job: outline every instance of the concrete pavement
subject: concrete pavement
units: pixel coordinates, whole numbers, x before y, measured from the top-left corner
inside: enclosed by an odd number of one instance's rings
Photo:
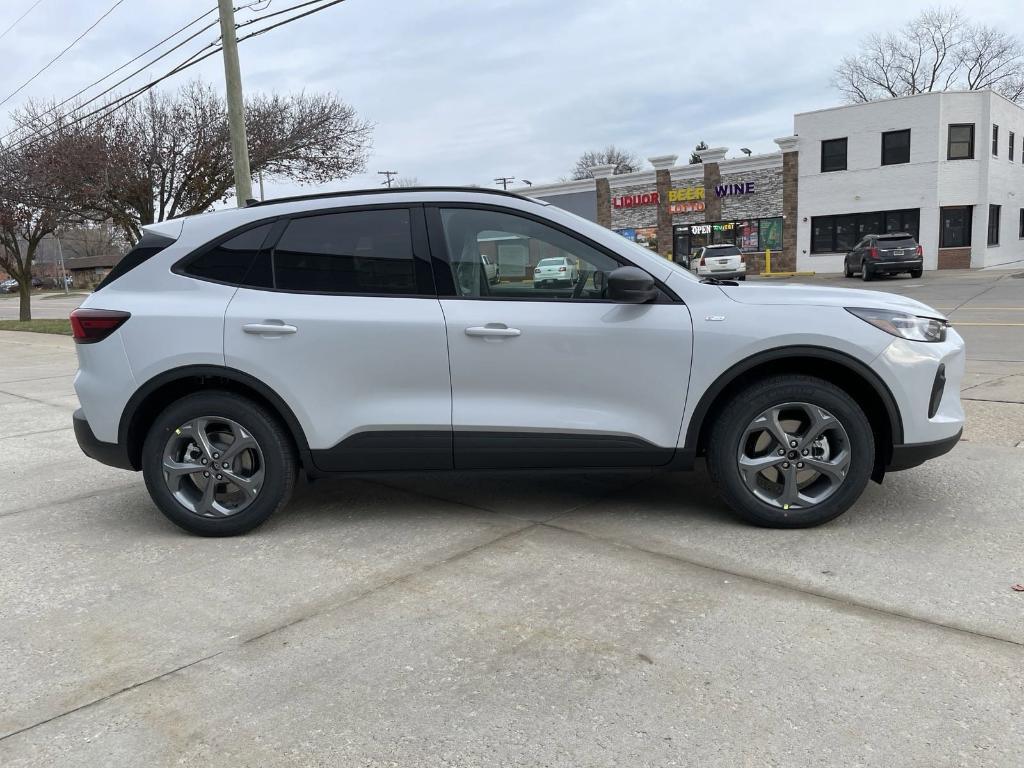
[[[973,274],[939,281],[883,281],[870,287],[905,291],[983,325],[963,325],[971,357],[963,391],[970,418],[963,443],[950,454],[913,471],[892,474],[835,523],[809,531],[767,531],[738,524],[729,517],[704,474],[425,474],[303,484],[290,507],[253,535],[224,541],[189,538],[164,520],[149,501],[140,476],[103,467],[80,455],[71,433],[73,346],[67,337],[0,333],[0,766],[316,765],[522,766],[700,765],[1018,766],[1024,747],[1024,594],[1011,590],[1024,573],[1024,384],[1024,327],[1000,324],[1024,303],[1024,280],[990,273],[976,284]]]

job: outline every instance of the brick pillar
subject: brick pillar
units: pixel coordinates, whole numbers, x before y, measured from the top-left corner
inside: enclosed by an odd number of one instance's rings
[[[610,229],[612,224],[611,217],[611,201],[610,180],[616,165],[602,165],[591,168],[596,185],[596,207],[597,223]]]
[[[717,147],[697,152],[702,161],[704,173],[705,222],[717,222],[722,220],[722,202],[715,192],[715,188],[721,181],[719,162],[726,156],[727,148]]]
[[[657,219],[657,237],[658,253],[667,259],[671,260],[673,251],[672,238],[672,218],[669,208],[669,192],[671,188],[671,182],[670,169],[675,166],[678,155],[666,155],[648,158],[656,170],[656,189],[658,194]]]
[[[799,177],[798,158],[798,136],[775,139],[782,152],[783,162],[783,247],[777,271],[795,271],[797,267],[797,233],[799,223],[798,212],[798,181]],[[773,270],[775,270],[775,259],[773,255]]]

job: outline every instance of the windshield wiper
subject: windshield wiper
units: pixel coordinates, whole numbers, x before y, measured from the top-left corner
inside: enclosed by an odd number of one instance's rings
[[[701,283],[706,284],[720,286],[738,286],[739,282],[732,280],[723,280],[712,277],[705,277],[700,280]]]

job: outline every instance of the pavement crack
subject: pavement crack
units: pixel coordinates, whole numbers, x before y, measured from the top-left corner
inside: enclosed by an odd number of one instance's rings
[[[1024,641],[980,631],[956,624],[938,621],[909,613],[854,599],[847,596],[819,591],[751,573],[727,568],[675,554],[649,549],[613,538],[609,538],[551,523],[545,522],[537,525],[587,538],[593,541],[645,554],[731,577],[765,585],[835,604],[884,616],[918,623],[956,633],[1018,647],[1024,647]]]

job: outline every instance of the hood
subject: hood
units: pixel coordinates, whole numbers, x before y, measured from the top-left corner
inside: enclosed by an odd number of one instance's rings
[[[857,307],[886,309],[930,317],[946,319],[942,313],[923,303],[911,298],[886,292],[796,284],[792,285],[748,285],[722,286],[721,289],[729,299],[743,304]]]

